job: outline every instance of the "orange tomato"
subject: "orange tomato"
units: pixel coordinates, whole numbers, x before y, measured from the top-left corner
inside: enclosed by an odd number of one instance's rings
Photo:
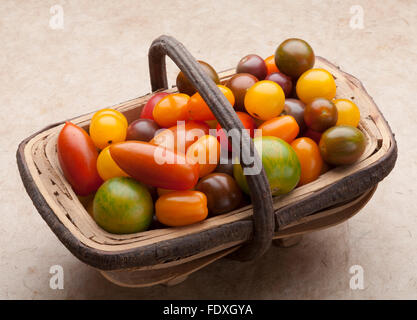
[[[192,164],[197,163],[199,164],[199,178],[205,176],[215,170],[219,161],[220,157],[220,144],[216,137],[209,135],[205,135],[200,138],[193,144],[188,148],[186,155],[187,162]]]
[[[216,119],[208,106],[199,93],[197,91],[190,99],[188,106],[188,113],[189,119],[203,121],[214,120]],[[216,85],[225,96],[232,106],[234,106],[235,98],[231,90],[227,87],[223,85]]]
[[[178,152],[185,153],[189,147],[194,143],[201,137],[208,134],[210,129],[208,125],[204,122],[192,121],[186,121],[183,125],[181,124],[171,127],[162,131],[155,136],[149,143],[160,146]]]
[[[174,191],[161,196],[155,203],[155,213],[158,221],[165,225],[174,227],[179,226],[186,226],[203,220],[208,216],[207,197],[202,192],[196,191]]]
[[[257,131],[254,137],[261,136],[274,136],[282,139],[288,143],[291,143],[297,136],[299,132],[299,127],[294,117],[287,115],[283,115],[266,121],[259,126]]]
[[[187,105],[190,99],[188,95],[180,93],[174,93],[164,97],[156,104],[153,110],[153,116],[155,121],[162,127],[169,127],[177,125],[177,121],[187,120]]]
[[[302,137],[295,140],[290,144],[296,153],[301,165],[301,174],[299,184],[299,186],[306,184],[315,180],[318,178],[322,170],[323,162],[318,145],[311,139],[306,137]]]
[[[267,68],[267,75],[274,73],[276,73],[280,71],[276,65],[275,60],[275,55],[271,55],[264,60]]]

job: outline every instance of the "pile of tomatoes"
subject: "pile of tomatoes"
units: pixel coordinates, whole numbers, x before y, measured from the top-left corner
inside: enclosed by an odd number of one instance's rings
[[[103,109],[93,115],[88,132],[68,121],[60,133],[57,144],[58,158],[65,177],[98,225],[110,233],[132,233],[167,226],[184,226],[202,221],[208,217],[226,213],[249,203],[250,193],[243,170],[238,161],[232,162],[233,147],[204,100],[181,71],[176,78],[178,93],[158,92],[149,99],[136,120],[130,123],[121,112],[111,109]],[[254,141],[255,147],[262,156],[262,161],[273,195],[287,194],[296,187],[312,182],[333,166],[353,164],[364,152],[366,141],[364,134],[357,128],[360,120],[360,111],[353,101],[346,99],[336,99],[336,83],[331,73],[321,68],[314,68],[315,56],[309,44],[303,40],[292,38],[281,43],[274,54],[264,60],[254,53],[239,60],[235,75],[222,81],[213,67],[202,61],[198,62],[224,95]]]

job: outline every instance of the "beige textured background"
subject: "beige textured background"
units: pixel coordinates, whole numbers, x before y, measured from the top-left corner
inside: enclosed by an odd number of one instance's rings
[[[43,0],[0,0],[0,35],[1,43],[0,66],[0,95],[2,110],[0,114],[0,195],[0,298],[46,299],[125,298],[151,299],[156,298],[259,298],[263,299],[312,298],[417,298],[417,217],[416,212],[417,150],[416,145],[417,117],[416,104],[417,66],[417,0],[365,1],[358,0],[336,1],[228,1],[175,1]],[[195,57],[210,62],[218,71],[234,66],[241,57],[249,53],[257,53],[264,57],[272,54],[279,43],[287,37],[301,37],[308,41],[318,55],[324,56],[361,80],[387,118],[398,140],[399,156],[396,168],[380,186],[367,207],[351,220],[334,228],[306,236],[297,247],[286,249],[273,248],[259,261],[243,264],[227,260],[220,261],[193,275],[184,283],[172,288],[123,289],[110,284],[96,272],[73,257],[48,228],[33,206],[21,183],[15,161],[15,153],[18,143],[27,136],[49,124],[130,99],[150,91],[147,64],[147,51],[151,41],[161,34],[170,34],[182,41]],[[53,291],[49,287],[49,267],[55,264],[63,265],[65,273],[65,289]],[[365,289],[353,291],[349,287],[349,266],[360,264],[365,270]],[[49,27],[50,7],[56,4],[64,6],[64,30],[53,30]],[[364,29],[354,31],[349,27],[350,7],[359,3],[364,9]],[[170,64],[170,80],[174,79],[177,70]]]

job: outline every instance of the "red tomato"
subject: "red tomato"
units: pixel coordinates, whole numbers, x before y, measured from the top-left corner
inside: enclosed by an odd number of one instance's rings
[[[86,196],[96,191],[103,182],[98,173],[96,163],[97,165],[98,152],[90,136],[81,128],[75,125],[70,122],[66,122],[58,137],[57,148],[58,158],[60,165],[65,177],[72,187],[77,195]]]
[[[160,92],[158,93],[157,93],[150,98],[143,108],[141,112],[140,118],[153,120],[153,110],[156,104],[164,97],[168,95],[168,93],[164,92]]]
[[[245,128],[247,129],[250,136],[252,139],[254,136],[254,131],[256,127],[256,125],[254,119],[244,112],[236,112],[237,115],[240,120]],[[226,148],[230,151],[232,151],[232,147],[229,143],[227,137],[223,131],[219,123],[217,126],[217,139],[218,139],[220,143],[222,148],[226,149]]]
[[[113,159],[121,169],[133,178],[145,184],[160,188],[178,190],[185,190],[193,188],[197,183],[199,175],[199,167],[198,163],[192,164],[188,163],[184,154],[175,152],[171,150],[145,142],[137,141],[128,141],[119,143],[110,146],[110,152]]]
[[[206,123],[202,122],[194,121],[185,121],[185,125],[177,125],[164,130],[157,134],[150,142],[151,143],[172,150],[176,152],[180,152],[185,153],[189,147],[201,137],[205,135],[209,134],[209,127]]]

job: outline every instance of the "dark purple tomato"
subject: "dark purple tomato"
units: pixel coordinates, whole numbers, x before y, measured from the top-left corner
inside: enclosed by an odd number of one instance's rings
[[[274,82],[281,86],[284,92],[286,98],[288,98],[290,95],[292,91],[292,87],[293,87],[291,78],[284,74],[280,72],[276,72],[269,75],[265,78],[265,80],[269,80]]]
[[[285,102],[283,114],[293,116],[297,123],[300,129],[300,133],[305,132],[303,131],[307,128],[306,127],[304,120],[304,115],[305,105],[301,100],[289,98],[285,100]]]
[[[352,164],[358,160],[365,150],[366,144],[366,140],[364,134],[358,129],[351,126],[340,125],[327,129],[322,135],[319,145],[320,152],[324,160],[328,163],[334,165],[345,165]]]
[[[138,119],[133,122],[128,126],[126,140],[134,140],[148,142],[153,138],[155,134],[160,128],[157,123],[153,120],[149,119]]]
[[[316,98],[306,105],[304,113],[304,120],[306,125],[313,130],[318,132],[322,132],[336,124],[338,118],[338,114],[337,109],[333,102],[327,99],[323,98]]]
[[[250,54],[241,59],[238,64],[236,69],[236,73],[247,73],[251,74],[257,78],[259,80],[264,80],[267,74],[267,68],[264,60],[259,56],[255,54]]]
[[[235,180],[230,175],[222,173],[212,173],[202,178],[196,186],[195,189],[205,194],[207,198],[207,204],[210,215],[214,216],[234,210],[241,204],[243,196],[241,191]]]
[[[197,91],[188,79],[183,73],[181,70],[178,75],[176,79],[176,85],[180,93],[184,93],[190,96],[192,96]],[[207,63],[203,61],[198,61],[203,70],[207,73],[207,74],[216,84],[220,84],[220,80],[218,75],[214,68],[210,65]]]
[[[315,131],[310,128],[306,128],[308,129],[304,132],[303,136],[307,137],[313,140],[318,144],[319,144],[322,134],[323,133]]]
[[[248,89],[258,81],[256,77],[251,74],[247,73],[237,73],[227,81],[226,86],[230,88],[235,98],[235,111],[245,111],[244,101],[245,95]]]
[[[279,70],[283,73],[293,78],[298,78],[301,74],[310,69],[314,66],[315,56],[312,48],[306,41],[299,39],[294,38],[290,38],[281,43],[278,47],[275,53],[275,62]]]
[[[223,173],[227,174],[231,176],[233,176],[233,164],[231,159],[229,159],[227,163],[219,163],[214,171],[214,172],[219,173]]]

